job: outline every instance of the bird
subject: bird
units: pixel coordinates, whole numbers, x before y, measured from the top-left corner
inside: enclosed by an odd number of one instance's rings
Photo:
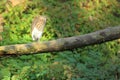
[[[40,16],[35,17],[32,22],[31,28],[31,32],[32,40],[35,41],[39,41],[42,36],[42,32],[43,33],[46,22],[46,16],[38,15]]]

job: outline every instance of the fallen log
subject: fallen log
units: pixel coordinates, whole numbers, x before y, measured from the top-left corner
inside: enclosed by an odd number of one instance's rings
[[[101,30],[87,34],[76,36],[66,38],[62,38],[54,40],[41,42],[34,42],[26,44],[18,44],[12,45],[0,46],[0,55],[4,55],[9,54],[9,55],[16,54],[14,55],[29,54],[41,53],[48,52],[61,51],[65,50],[69,50],[71,49],[84,47],[90,45],[99,44],[105,42],[114,40],[120,38],[120,26],[116,26],[118,27],[110,27],[106,29]]]

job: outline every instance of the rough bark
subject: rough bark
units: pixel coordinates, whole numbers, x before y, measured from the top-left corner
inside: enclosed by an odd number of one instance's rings
[[[70,37],[66,38],[62,38],[55,40],[40,42],[34,42],[26,44],[20,44],[10,45],[4,46],[0,46],[0,55],[11,54],[17,54],[15,55],[22,54],[32,54],[40,52],[42,53],[44,52],[48,52],[61,51],[70,49],[79,48],[90,45],[103,43],[104,42],[110,41],[120,38],[120,26],[116,27],[112,27],[102,30],[87,34],[78,36]]]

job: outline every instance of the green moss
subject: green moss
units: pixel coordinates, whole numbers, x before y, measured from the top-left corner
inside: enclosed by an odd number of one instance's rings
[[[3,16],[5,20],[4,26],[3,41],[1,41],[0,45],[18,44],[23,43],[28,43],[32,42],[31,36],[30,33],[30,28],[33,18],[38,15],[45,15],[48,17],[46,26],[41,41],[46,41],[59,38],[79,35],[89,33],[98,30],[103,29],[107,27],[111,27],[116,25],[120,25],[120,3],[115,0],[28,0],[25,4],[13,7],[9,6],[6,7],[6,4],[11,5],[11,4],[6,3],[6,0],[1,0],[0,5],[0,12]],[[110,80],[108,79],[114,80],[118,80],[120,75],[120,58],[119,60],[120,55],[119,54],[120,46],[117,42],[119,41],[112,41],[110,42],[109,42],[97,45],[90,46],[83,48],[66,51],[61,52],[57,52],[42,54],[27,55],[15,56],[4,56],[0,58],[1,59],[0,70],[0,80],[4,79],[5,80],[10,79],[11,77],[12,80],[16,79],[21,80],[48,80],[52,79],[59,80],[64,80],[68,79],[73,80]],[[30,45],[28,49],[35,51],[34,50]],[[24,72],[25,75],[21,74]],[[99,36],[97,37],[101,37],[103,36]]]

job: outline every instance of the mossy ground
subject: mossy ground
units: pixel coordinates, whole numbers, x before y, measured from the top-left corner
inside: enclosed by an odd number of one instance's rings
[[[30,29],[31,23],[34,17],[38,15],[46,15],[48,18],[47,23],[45,27],[44,33],[42,38],[41,41],[46,41],[59,38],[79,35],[88,33],[108,27],[117,26],[115,25],[120,25],[120,3],[116,0],[28,0],[23,4],[18,6],[12,7],[10,3],[5,0],[1,0],[0,7],[0,13],[3,15],[4,19],[4,24],[3,41],[1,41],[0,45],[18,44],[23,43],[27,43],[32,42],[32,41],[30,33]],[[3,80],[119,80],[120,78],[120,58],[120,44],[117,40],[105,43],[86,47],[67,51],[57,52],[42,54],[27,55],[15,56],[5,56],[0,58],[0,79]]]

